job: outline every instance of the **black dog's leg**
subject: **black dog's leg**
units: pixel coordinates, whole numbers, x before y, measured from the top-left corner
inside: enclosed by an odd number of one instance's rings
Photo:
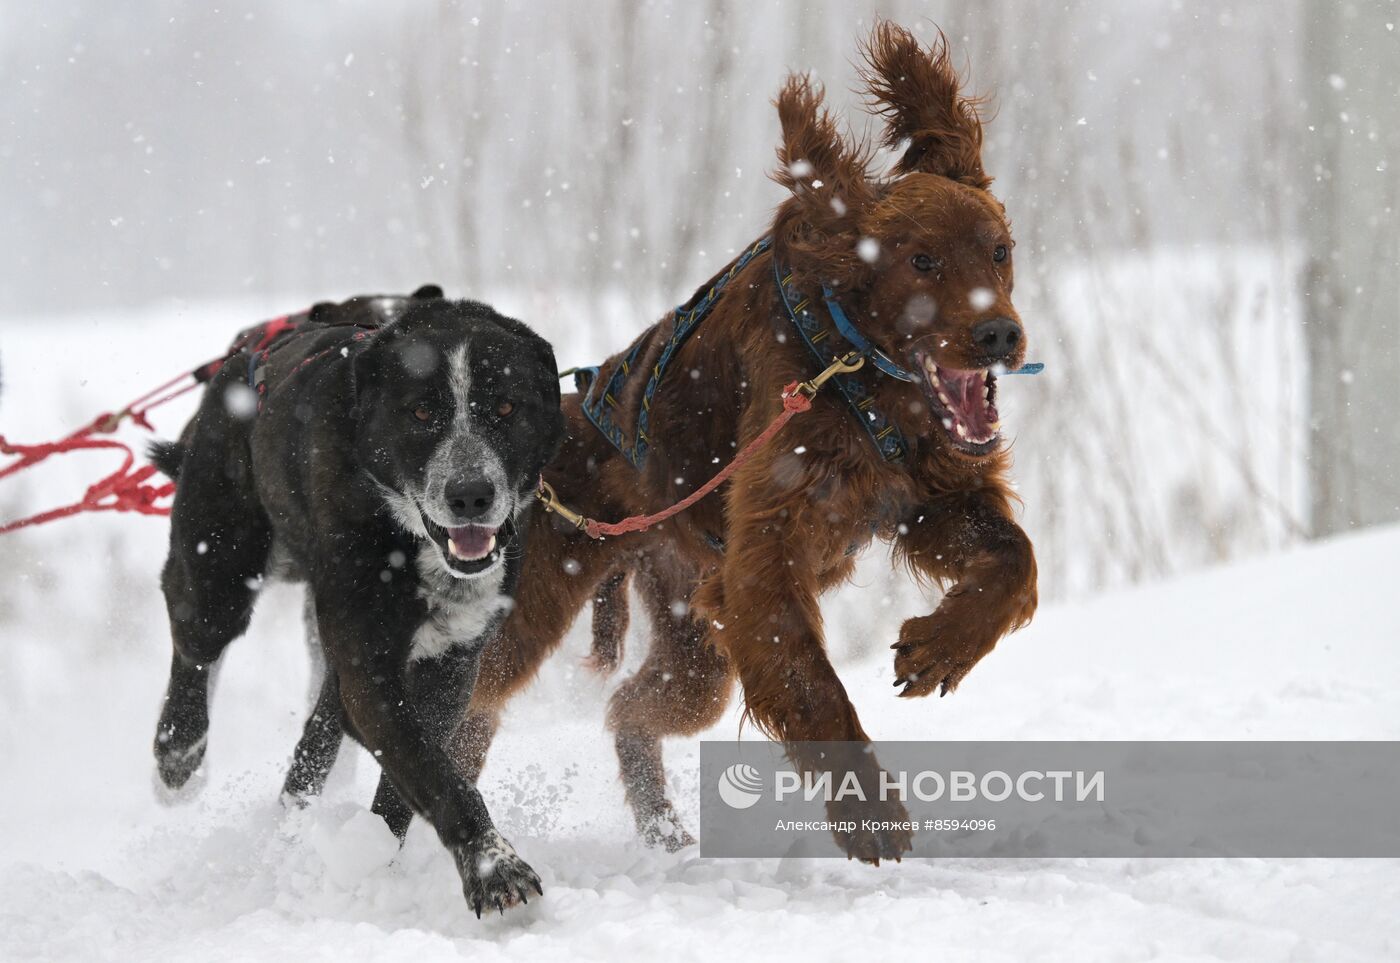
[[[371,809],[383,819],[402,845],[414,814],[412,809],[394,787],[386,772],[381,772]]]
[[[176,650],[172,658],[170,675],[155,738],[154,750],[159,778],[166,788],[172,791],[182,789],[202,764],[207,742],[209,675],[213,667],[209,664],[192,664]]]
[[[320,694],[304,726],[303,733],[294,751],[292,764],[283,787],[283,799],[302,805],[307,797],[319,795],[323,789],[328,775],[336,759],[344,732],[338,679],[334,671],[327,666]]]
[[[270,526],[253,492],[244,425],[231,418],[221,401],[202,408],[179,481],[172,513],[170,551],[162,576],[174,647],[169,683],[153,746],[160,780],[170,790],[182,788],[203,762],[208,726],[208,697],[211,675],[225,647],[246,630],[271,546]]]
[[[437,659],[423,659],[410,662],[407,672],[407,682],[420,718],[438,744],[449,750],[449,758],[456,758],[450,751],[450,742],[460,724],[475,683],[479,662],[479,652],[454,650]],[[371,810],[381,816],[402,843],[405,837],[414,812],[398,792],[385,770],[381,774]]]
[[[542,891],[538,876],[495,829],[481,797],[474,786],[455,769],[432,723],[420,718],[403,661],[410,639],[399,639],[400,646],[385,645],[384,634],[395,632],[378,620],[394,608],[376,603],[382,600],[363,596],[343,604],[322,604],[318,594],[322,638],[333,668],[337,673],[350,732],[371,751],[405,802],[431,823],[456,862],[468,904],[479,914],[483,908],[503,909],[528,900],[528,890]]]
[[[312,663],[313,679],[319,674],[320,681],[314,692],[313,705],[293,754],[293,760],[283,787],[282,802],[303,806],[307,797],[319,795],[336,760],[344,734],[344,712],[340,700],[338,680],[327,662],[319,634],[313,591],[307,591],[304,600],[304,623],[308,653]]]

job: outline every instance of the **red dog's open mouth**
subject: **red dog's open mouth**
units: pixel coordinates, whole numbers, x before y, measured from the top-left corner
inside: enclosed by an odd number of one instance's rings
[[[930,356],[919,353],[916,357],[924,377],[925,390],[934,408],[935,417],[940,420],[952,444],[968,454],[986,454],[995,449],[999,440],[1000,420],[995,406],[996,378],[989,370],[962,370],[939,367]]]

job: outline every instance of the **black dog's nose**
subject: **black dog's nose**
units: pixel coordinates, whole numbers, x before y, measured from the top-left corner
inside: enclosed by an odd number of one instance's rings
[[[493,484],[487,480],[478,478],[449,482],[445,489],[444,494],[449,509],[459,517],[465,519],[473,519],[484,515],[491,507],[494,501],[496,492]]]
[[[1013,354],[1019,345],[1022,337],[1022,328],[1016,321],[1002,317],[981,322],[972,329],[972,338],[987,358],[994,360],[1003,359]]]

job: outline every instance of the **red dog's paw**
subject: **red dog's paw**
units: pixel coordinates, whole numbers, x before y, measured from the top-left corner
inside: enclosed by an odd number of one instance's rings
[[[936,614],[907,620],[901,629],[900,640],[891,647],[895,650],[895,687],[904,686],[898,694],[902,697],[926,696],[941,688],[941,696],[952,692],[977,663],[995,647],[996,637],[986,638],[984,633],[961,631]]]
[[[908,827],[910,817],[903,803],[894,799],[847,803],[843,801],[829,803],[827,809],[828,818],[834,826],[847,826],[852,828],[832,830],[838,845],[846,852],[847,857],[878,866],[882,859],[899,862],[904,854],[912,850],[913,831]]]

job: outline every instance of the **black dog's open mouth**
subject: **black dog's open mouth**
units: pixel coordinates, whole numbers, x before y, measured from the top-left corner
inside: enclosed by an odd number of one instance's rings
[[[939,367],[930,356],[919,352],[915,356],[924,378],[924,387],[936,418],[940,420],[953,446],[964,453],[975,455],[985,455],[995,450],[999,442],[1000,420],[995,404],[996,392],[996,376],[989,370],[962,370]]]
[[[461,575],[471,575],[480,573],[492,567],[501,559],[503,547],[510,541],[513,531],[509,519],[499,528],[475,525],[452,527],[439,526],[424,515],[423,521],[430,538],[439,549],[450,570]]]

